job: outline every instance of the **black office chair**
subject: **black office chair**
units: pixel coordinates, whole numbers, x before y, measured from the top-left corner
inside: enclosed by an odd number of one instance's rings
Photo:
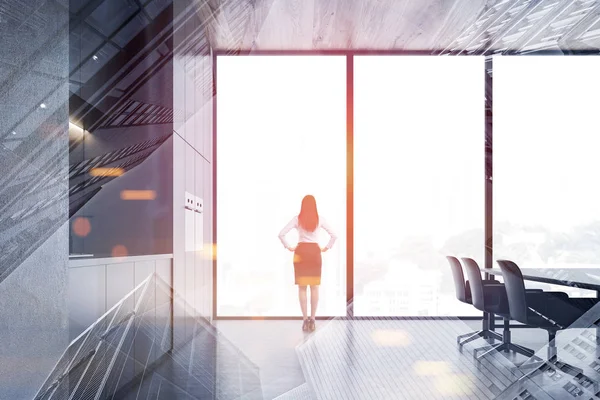
[[[510,310],[505,285],[498,283],[484,284],[479,267],[475,260],[468,258],[462,258],[463,263],[470,283],[473,305],[478,309],[482,311],[503,317],[503,326],[502,343],[480,348],[474,350],[474,357],[479,360],[492,353],[502,351],[508,352],[512,351],[530,358],[536,353],[532,350],[511,342],[510,321]],[[476,355],[481,351],[485,352],[479,356]]]
[[[523,277],[521,270],[514,262],[507,260],[498,260],[497,262],[502,272],[506,288],[511,318],[528,325],[547,330],[549,343],[547,353],[547,361],[557,364],[565,373],[574,374],[581,373],[582,370],[563,362],[558,361],[555,339],[556,333],[560,330],[566,329],[598,302],[596,298],[570,298],[565,292],[526,292]],[[525,377],[532,375],[528,373]]]
[[[451,269],[454,283],[456,298],[460,301],[466,304],[473,305],[471,297],[470,283],[465,281],[462,265],[456,257],[451,256],[447,256]],[[483,329],[481,330],[457,336],[457,344],[461,347],[465,344],[470,342],[479,338],[502,340],[502,336],[494,331],[487,329]],[[487,283],[500,283],[497,281],[484,281]]]

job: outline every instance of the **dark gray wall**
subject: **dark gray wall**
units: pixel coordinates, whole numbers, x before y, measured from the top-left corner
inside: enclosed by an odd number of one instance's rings
[[[68,343],[67,289],[68,237],[68,147],[68,1],[41,2],[30,0],[3,2],[0,19],[0,130],[0,253],[5,257],[0,264],[3,274],[0,283],[0,399],[32,399]],[[29,214],[25,211],[42,207]]]

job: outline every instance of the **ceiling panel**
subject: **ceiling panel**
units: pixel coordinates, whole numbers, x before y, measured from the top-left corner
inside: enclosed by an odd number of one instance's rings
[[[156,18],[165,8],[173,3],[173,1],[171,0],[154,0],[149,3],[145,7],[146,12],[153,18]]]
[[[147,26],[149,22],[147,18],[141,13],[139,13],[126,25],[114,36],[112,40],[121,47],[125,47],[143,28]]]
[[[101,49],[94,54],[95,57],[89,58],[82,66],[79,72],[76,76],[81,79],[81,82],[86,82],[93,76],[107,63],[118,53],[118,49],[114,46],[107,42]],[[111,77],[106,77],[107,79]]]
[[[109,36],[115,32],[126,20],[140,9],[134,0],[104,0],[92,13],[85,21],[91,25],[106,36]]]
[[[89,27],[83,24],[70,31],[69,46],[70,67],[73,69],[77,67],[81,62],[91,55],[94,50],[103,43],[103,39]]]

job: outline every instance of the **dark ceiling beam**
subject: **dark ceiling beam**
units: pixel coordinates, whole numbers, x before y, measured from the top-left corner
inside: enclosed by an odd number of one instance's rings
[[[144,4],[139,0],[134,0],[136,4],[140,9],[142,11],[140,11],[148,21],[151,21],[153,19],[148,13],[146,10],[145,6],[149,3],[150,3],[150,0],[146,1],[146,3]]]
[[[162,45],[166,45],[169,50],[168,54],[164,55],[128,87],[123,91],[123,95],[114,104],[110,105],[102,118],[96,120],[90,130],[95,129],[103,124],[107,118],[125,102],[136,91],[147,82],[171,60],[174,50],[171,42],[175,33],[174,29],[175,23],[181,29],[187,21],[196,15],[193,7],[185,7],[179,15],[174,15],[173,7],[169,6],[154,20],[154,23],[148,26],[129,43],[122,54],[116,56],[86,84],[91,87],[102,87],[106,76],[113,76],[118,75],[114,82],[102,89],[100,95],[94,94],[95,97],[101,96],[103,99],[91,102],[101,109],[101,103],[111,91],[115,84],[123,79],[140,64],[154,51]],[[76,110],[73,114],[76,118],[84,118],[87,113],[85,110],[93,106],[89,102],[85,109]],[[123,71],[122,66],[128,64],[137,57],[136,61]],[[148,34],[160,32],[158,36]],[[196,30],[204,28],[200,25]],[[148,37],[153,39],[148,41]],[[144,49],[140,53],[139,49]]]
[[[99,88],[91,97],[99,98],[96,100],[86,99],[87,103],[82,105],[76,109],[71,110],[71,114],[75,119],[80,120],[84,118],[90,110],[95,107],[90,103],[99,105],[103,101],[115,85],[126,77],[158,47],[170,37],[173,18],[172,7],[168,7],[162,12],[132,40],[128,44],[125,48],[108,62],[91,78],[84,84],[88,87],[93,88]],[[107,77],[113,81],[106,86]]]
[[[120,51],[123,51],[123,48],[113,41],[114,37],[129,23],[140,14],[144,10],[143,14],[147,15],[144,9],[139,9],[122,23],[115,31],[108,36],[106,36],[90,25],[86,23],[86,25],[96,33],[103,38],[103,41],[86,57],[82,59],[79,63],[73,70],[72,74],[77,71],[108,43],[112,45]],[[152,22],[152,18],[145,17],[149,19],[147,20]]]

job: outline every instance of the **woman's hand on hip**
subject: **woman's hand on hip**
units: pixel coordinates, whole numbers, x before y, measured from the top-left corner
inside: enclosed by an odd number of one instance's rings
[[[296,246],[291,246],[287,248],[289,251],[294,252],[296,250]]]
[[[322,249],[321,247],[321,252],[323,252],[323,253],[329,250],[329,248],[327,247],[323,247]]]

